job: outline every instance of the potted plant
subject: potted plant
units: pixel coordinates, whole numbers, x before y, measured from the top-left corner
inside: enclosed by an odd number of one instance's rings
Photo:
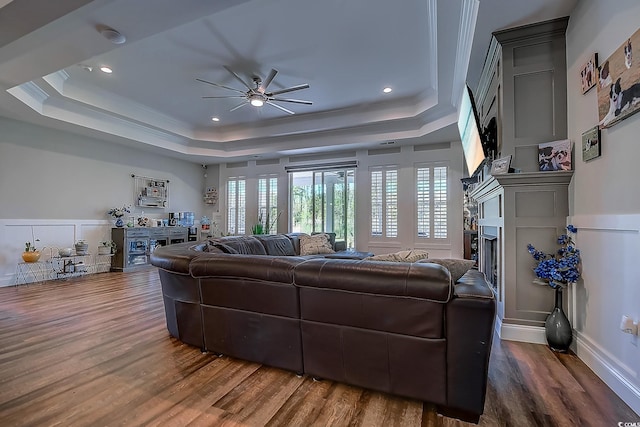
[[[106,213],[116,219],[115,223],[113,224],[117,227],[124,227],[124,222],[121,218],[127,213],[131,213],[131,209],[129,205],[124,205],[121,207],[112,208]]]
[[[34,244],[30,242],[26,242],[25,245],[25,249],[23,253],[22,254],[22,259],[26,262],[37,262],[39,259],[41,254],[40,253],[36,248]]]
[[[87,255],[88,249],[88,244],[85,240],[81,239],[76,242],[74,246],[75,246],[76,255]]]
[[[104,241],[100,241],[98,247],[98,255],[109,255],[113,253],[115,253],[116,245],[114,241],[110,240],[106,240]]]

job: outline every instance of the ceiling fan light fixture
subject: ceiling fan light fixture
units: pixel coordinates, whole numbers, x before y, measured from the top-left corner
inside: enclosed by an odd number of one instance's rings
[[[383,91],[384,93],[388,93],[392,92],[393,89],[390,87],[385,87],[384,89],[383,87]]]
[[[250,98],[250,102],[252,106],[256,107],[260,107],[264,105],[264,101],[261,97],[253,95]]]
[[[106,66],[101,66],[100,69],[103,72],[107,74],[111,74],[113,71],[110,67]]]

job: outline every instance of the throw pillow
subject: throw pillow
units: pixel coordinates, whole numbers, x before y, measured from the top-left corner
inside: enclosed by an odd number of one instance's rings
[[[428,259],[423,262],[430,263],[435,263],[441,265],[449,270],[451,277],[452,283],[456,283],[463,275],[475,265],[475,261],[471,260],[461,259]]]
[[[423,259],[428,258],[428,252],[423,250],[407,250],[394,253],[376,255],[366,258],[367,260],[380,261],[405,262],[412,263]]]
[[[328,235],[323,233],[317,234],[311,236],[307,235],[299,235],[300,243],[300,256],[308,255],[323,254],[334,253],[335,252],[331,246]]]

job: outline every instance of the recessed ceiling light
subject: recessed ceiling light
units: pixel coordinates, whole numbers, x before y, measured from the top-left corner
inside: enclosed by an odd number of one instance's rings
[[[113,28],[107,27],[101,27],[97,30],[99,30],[100,34],[108,40],[115,44],[122,44],[126,42],[126,37]]]
[[[110,67],[106,66],[101,66],[100,69],[103,72],[109,74],[113,72],[113,71]]]
[[[217,117],[212,117],[212,118],[211,120],[215,122],[219,122],[221,120]]]
[[[385,87],[383,90],[384,93],[388,93],[392,92],[393,89],[390,87]]]

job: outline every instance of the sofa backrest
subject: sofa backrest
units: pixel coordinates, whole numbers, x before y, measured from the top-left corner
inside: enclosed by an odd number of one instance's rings
[[[200,281],[202,305],[215,305],[237,310],[244,310],[272,315],[299,318],[299,306],[297,290],[293,285],[293,273],[296,266],[305,261],[303,258],[295,257],[216,254],[210,254],[195,258],[190,265],[190,275]]]
[[[215,239],[213,242],[218,242],[234,250],[237,254],[260,255],[268,255],[260,240],[252,236],[239,235],[241,236],[228,236]]]
[[[282,256],[295,256],[296,254],[292,241],[286,235],[280,234],[276,234],[272,235],[255,235],[254,237],[260,241],[266,251],[267,255]]]
[[[300,292],[301,319],[316,322],[322,322],[427,338],[437,339],[444,337],[444,310],[452,296],[453,291],[449,273],[444,267],[435,264],[395,263],[360,260],[313,259],[297,265],[294,271],[294,283]]]

